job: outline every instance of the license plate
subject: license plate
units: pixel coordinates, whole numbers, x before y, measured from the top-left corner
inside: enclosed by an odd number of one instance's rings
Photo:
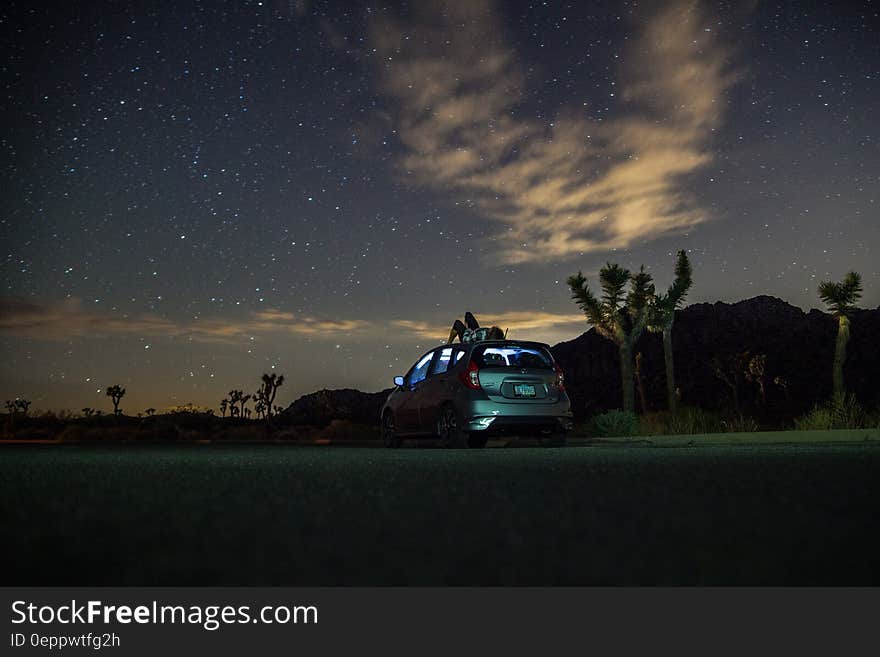
[[[514,384],[514,395],[518,397],[536,397],[535,387],[533,385],[525,384]]]

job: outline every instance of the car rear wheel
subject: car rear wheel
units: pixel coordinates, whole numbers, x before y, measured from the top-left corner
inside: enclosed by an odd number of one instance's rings
[[[457,413],[454,407],[450,405],[446,405],[441,410],[437,423],[436,432],[443,446],[447,448],[461,448],[469,446],[469,436],[468,432],[463,430]]]
[[[383,443],[387,448],[397,448],[401,446],[402,440],[396,430],[396,425],[393,414],[389,411],[384,414],[382,420],[381,431]]]

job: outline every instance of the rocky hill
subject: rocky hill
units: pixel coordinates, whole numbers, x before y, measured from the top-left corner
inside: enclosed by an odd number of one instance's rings
[[[301,397],[295,401],[285,410],[280,419],[284,424],[325,426],[335,419],[378,425],[380,410],[391,389],[373,393],[367,393],[352,389],[340,389],[332,390],[324,389]]]
[[[695,304],[677,312],[673,337],[677,383],[682,404],[720,411],[740,411],[770,423],[786,421],[806,411],[816,402],[829,398],[837,322],[831,315],[814,309],[806,313],[778,298],[761,296],[736,303]],[[582,419],[622,404],[617,347],[591,329],[577,338],[551,347],[556,359],[561,363],[576,417]],[[335,418],[376,424],[379,410],[389,390],[373,393],[346,389],[320,391],[297,399],[283,414],[288,423],[325,425]],[[880,336],[880,308],[854,313],[845,372],[847,385],[868,407],[880,406],[880,351],[876,343]],[[645,332],[635,349],[642,354],[641,379],[647,410],[658,411],[666,408],[663,355],[660,335]]]

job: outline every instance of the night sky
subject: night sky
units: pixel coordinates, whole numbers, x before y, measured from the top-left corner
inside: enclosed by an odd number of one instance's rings
[[[675,250],[689,249],[696,281],[688,302],[738,300],[766,293],[804,308],[819,307],[816,284],[855,269],[864,275],[864,308],[880,304],[880,147],[880,7],[877,2],[779,3],[599,2],[281,2],[7,3],[3,6],[2,201],[3,289],[0,293],[0,399],[27,396],[38,409],[112,408],[104,387],[118,382],[129,390],[121,405],[127,413],[191,403],[214,407],[230,388],[256,389],[263,371],[287,375],[276,404],[324,387],[380,390],[447,334],[451,322],[468,310],[519,337],[556,343],[588,329],[564,282],[580,268],[592,280],[605,260],[649,268],[661,289],[670,283]]]

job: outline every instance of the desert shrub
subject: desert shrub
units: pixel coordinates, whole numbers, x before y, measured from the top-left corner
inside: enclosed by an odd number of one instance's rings
[[[380,438],[379,429],[375,424],[368,425],[347,420],[334,419],[318,433],[318,439],[364,441],[377,440]]]
[[[52,429],[48,427],[26,427],[21,429],[16,429],[14,433],[11,437],[17,440],[48,440],[54,438]]]
[[[112,414],[94,415],[80,419],[77,422],[83,426],[96,428],[100,427],[105,428],[117,428],[121,426],[133,425],[138,423],[137,418],[131,419],[125,416],[115,416]]]
[[[796,430],[804,431],[811,430],[830,430],[834,428],[833,412],[826,406],[815,405],[812,410],[800,417],[795,419],[794,423]]]
[[[111,441],[118,441],[122,435],[116,430],[111,428],[95,427],[82,427],[82,432],[77,435],[77,439],[86,442]]]
[[[717,414],[695,407],[683,407],[670,417],[666,427],[666,433],[672,435],[679,435],[713,433],[718,433],[724,430],[723,426]]]
[[[180,439],[181,430],[175,422],[163,416],[149,422],[144,422],[137,433],[137,439],[147,441],[174,441]]]
[[[671,416],[669,412],[665,411],[657,412],[647,413],[639,417],[639,434],[645,436],[654,436],[665,435],[668,430],[668,426]]]
[[[853,394],[846,394],[841,396],[836,396],[827,402],[814,406],[812,410],[795,420],[795,429],[800,430],[826,430],[867,428],[871,426],[871,420]]]
[[[842,428],[861,428],[865,427],[868,420],[866,412],[853,394],[847,394],[840,398],[833,400],[831,405],[835,422]]]
[[[298,440],[300,437],[300,431],[295,428],[286,428],[274,431],[272,434],[272,440],[289,441]]]
[[[244,442],[263,441],[272,437],[267,433],[265,423],[252,423],[248,425],[237,425],[229,426],[213,434],[211,438],[217,441]]]
[[[695,407],[682,407],[674,414],[666,411],[644,414],[639,420],[639,431],[642,436],[680,435],[742,431],[756,431],[758,427],[756,422],[750,418],[739,415],[723,421],[717,414]]]
[[[67,409],[53,410],[42,410],[38,409],[31,412],[29,416],[35,420],[51,423],[58,422],[65,423],[73,420],[78,416]]]
[[[634,413],[617,409],[613,409],[594,417],[592,421],[593,431],[596,436],[603,437],[631,436],[638,435],[639,431],[639,419]]]
[[[211,430],[219,424],[220,420],[211,414],[203,412],[198,412],[181,410],[149,419],[159,422],[172,422],[179,430],[207,432]]]
[[[57,436],[57,439],[62,442],[78,442],[84,439],[85,432],[85,428],[77,425],[69,424],[62,429]]]
[[[177,440],[185,442],[198,442],[208,440],[210,440],[209,435],[199,431],[188,430],[178,427],[177,436]]]
[[[759,430],[759,425],[754,419],[741,413],[738,413],[721,421],[721,424],[724,431],[729,433],[750,432],[754,432]]]

